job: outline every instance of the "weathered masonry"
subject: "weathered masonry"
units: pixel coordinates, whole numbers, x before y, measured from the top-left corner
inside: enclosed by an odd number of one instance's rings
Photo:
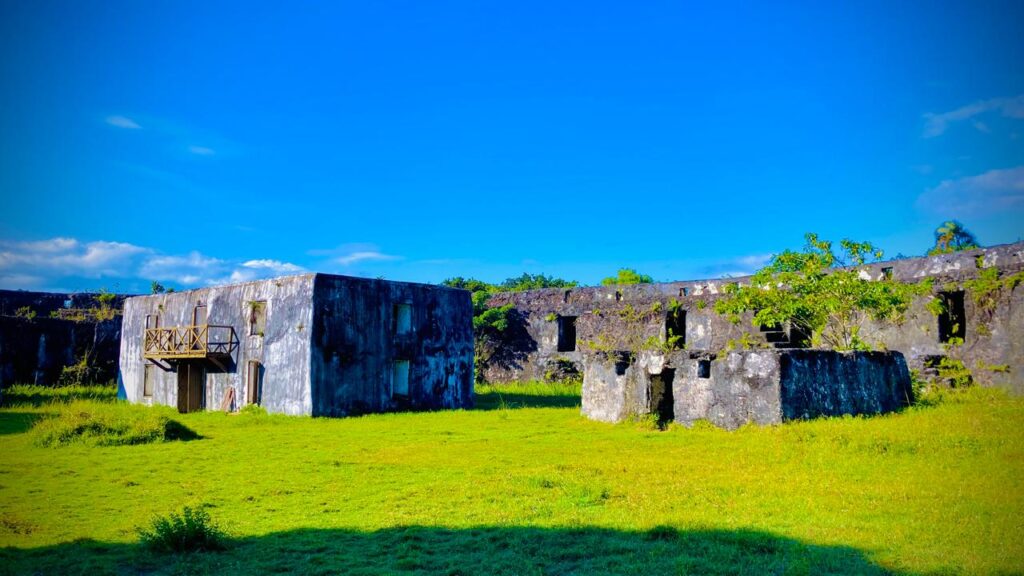
[[[683,351],[660,352],[642,351],[633,360],[624,355],[592,354],[585,357],[582,411],[588,418],[609,422],[618,422],[633,416],[653,415],[660,423],[677,422],[688,426],[702,419],[729,430],[749,423],[765,425],[800,419],[847,414],[876,414],[894,411],[907,406],[912,398],[908,369],[900,352],[839,352],[823,350],[763,349],[727,353],[718,358],[706,353]]]
[[[248,283],[130,298],[125,301],[120,360],[120,393],[132,402],[173,405],[183,412],[207,409],[231,410],[256,403],[270,412],[297,415],[332,416],[411,409],[457,408],[471,406],[473,394],[472,307],[469,292],[437,286],[319,274],[307,274]]]
[[[112,296],[109,302],[100,302],[99,294],[91,293],[66,294],[23,291],[0,290],[0,387],[24,383],[43,385],[102,382],[111,382],[116,378],[121,325],[120,311],[122,296]]]
[[[500,342],[484,356],[490,358],[482,372],[492,382],[537,379],[584,370],[584,356],[595,352],[640,351],[653,342],[671,348],[718,353],[724,351],[728,342],[747,335],[754,345],[784,350],[805,347],[807,336],[782,325],[759,331],[745,318],[738,326],[713,310],[721,288],[728,282],[745,282],[745,278],[637,285],[565,289],[550,289],[498,294],[489,301],[492,306],[513,305],[511,324]],[[877,263],[860,267],[865,279],[891,278],[910,283],[933,277],[933,294],[916,298],[899,325],[885,325],[867,321],[861,328],[860,336],[881,350],[901,351],[909,368],[926,374],[944,357],[962,361],[978,384],[1003,388],[1024,395],[1024,285],[992,279],[1006,279],[1024,270],[1024,242],[950,254]],[[944,311],[937,315],[928,308],[932,299],[942,300]]]

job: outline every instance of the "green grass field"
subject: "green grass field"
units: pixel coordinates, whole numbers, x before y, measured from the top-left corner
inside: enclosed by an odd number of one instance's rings
[[[832,419],[726,432],[708,427],[655,431],[640,424],[606,425],[580,417],[578,388],[530,386],[478,390],[478,410],[380,415],[346,419],[320,419],[211,413],[170,416],[198,435],[198,439],[123,446],[67,445],[43,448],[31,428],[57,409],[43,396],[8,394],[16,406],[0,409],[0,572],[23,574],[240,574],[245,573],[614,574],[1007,574],[1024,572],[1024,400],[979,391],[886,417]],[[202,506],[230,537],[226,551],[173,555],[151,552],[140,545],[136,529],[185,506]]]

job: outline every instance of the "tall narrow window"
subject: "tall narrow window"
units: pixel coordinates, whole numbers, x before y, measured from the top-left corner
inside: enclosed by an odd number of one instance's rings
[[[246,403],[259,405],[261,402],[261,375],[262,367],[259,361],[255,360],[250,360],[247,364],[246,387]]]
[[[666,329],[665,342],[678,350],[685,346],[686,328],[686,311],[680,308],[676,308],[669,311],[666,315],[665,323]]]
[[[196,326],[203,325],[207,323],[207,308],[204,304],[199,304],[194,307],[193,316],[193,325]]]
[[[397,334],[404,334],[410,332],[412,329],[412,314],[411,305],[406,303],[394,304],[394,332]]]
[[[942,311],[938,318],[939,343],[946,343],[956,339],[964,339],[966,334],[966,320],[963,291],[939,292],[939,298],[942,304]]]
[[[152,398],[155,386],[155,366],[147,362],[144,366],[143,397],[146,398]]]
[[[267,314],[267,305],[266,301],[251,301],[247,303],[247,312],[248,316],[247,320],[250,336],[263,336],[266,330]]]
[[[558,329],[557,352],[568,352],[576,350],[576,340],[577,336],[576,327],[576,323],[577,317],[573,316],[561,316],[557,317]]]
[[[697,366],[697,374],[698,378],[706,379],[710,378],[711,368],[711,360],[699,360]]]
[[[395,360],[393,364],[392,385],[392,392],[394,396],[409,396],[409,360]]]

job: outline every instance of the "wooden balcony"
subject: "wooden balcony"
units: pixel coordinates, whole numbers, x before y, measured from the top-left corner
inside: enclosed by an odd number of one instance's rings
[[[197,325],[145,329],[143,355],[144,359],[163,360],[196,359],[211,359],[215,361],[233,355],[239,344],[233,327],[229,326],[203,324]]]

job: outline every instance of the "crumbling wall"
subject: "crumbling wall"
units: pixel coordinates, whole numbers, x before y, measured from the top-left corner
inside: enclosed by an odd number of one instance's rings
[[[750,281],[748,277],[723,280],[679,282],[641,285],[539,290],[497,294],[490,301],[491,306],[513,305],[517,326],[513,336],[503,339],[497,347],[500,351],[482,368],[488,381],[499,382],[544,378],[558,362],[570,362],[583,370],[585,353],[598,352],[656,350],[658,340],[664,343],[665,317],[674,304],[686,313],[685,349],[689,351],[725,352],[728,343],[745,337],[751,348],[783,348],[796,346],[795,337],[785,326],[781,332],[767,332],[751,326],[749,313],[736,325],[712,310],[726,283]],[[1024,242],[944,255],[882,262],[858,267],[863,278],[876,281],[887,277],[904,282],[919,282],[927,278],[933,279],[933,293],[915,299],[899,324],[863,321],[860,337],[879,349],[902,351],[910,368],[921,372],[940,355],[963,361],[979,385],[1002,387],[1024,395],[1024,284],[1005,286],[994,295],[994,306],[978,306],[977,293],[967,286],[987,268],[996,267],[1004,279],[1024,270]],[[962,343],[940,342],[939,319],[927,306],[936,293],[963,290],[966,329]],[[556,345],[557,323],[561,317],[576,317],[577,339],[575,351],[559,351]]]
[[[52,385],[58,383],[65,367],[75,365],[85,358],[89,370],[83,375],[89,379],[86,383],[101,383],[112,382],[116,377],[121,325],[120,318],[99,322],[80,322],[43,317],[31,319],[0,316],[0,387],[16,384]]]
[[[903,356],[897,352],[840,352],[820,350],[769,350],[733,351],[722,356],[692,351],[675,351],[664,353],[647,351],[634,355],[626,352],[586,354],[581,413],[591,419],[608,422],[620,422],[633,417],[654,416],[662,422],[674,421],[689,426],[702,419],[728,430],[750,423],[764,425],[776,424],[789,420],[848,414],[876,414],[894,411],[908,405],[911,399],[910,378]],[[668,407],[657,397],[660,385],[670,385],[671,401]]]

